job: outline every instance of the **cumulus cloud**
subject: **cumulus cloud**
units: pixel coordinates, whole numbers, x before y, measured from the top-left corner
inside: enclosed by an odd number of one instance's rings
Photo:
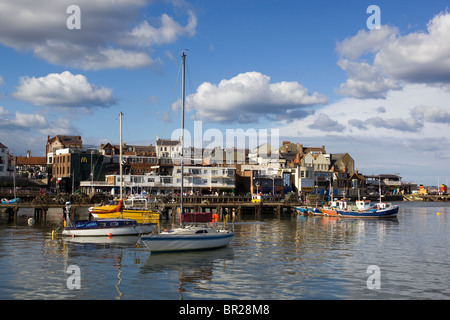
[[[364,121],[364,124],[370,125],[376,128],[383,128],[396,130],[401,131],[418,132],[423,127],[423,123],[417,119],[409,118],[405,119],[401,118],[391,118],[373,117]]]
[[[383,25],[380,29],[360,30],[356,35],[352,37],[348,37],[341,42],[336,44],[336,50],[341,58],[355,60],[364,55],[370,53],[375,53],[381,49],[385,45],[387,41],[395,40],[395,38],[398,33],[399,32],[397,28]]]
[[[5,136],[15,136],[14,132],[18,132],[22,135],[28,132],[33,136],[36,132],[45,135],[49,135],[53,133],[58,134],[67,134],[78,133],[78,130],[73,127],[68,118],[62,118],[51,121],[41,114],[25,113],[17,111],[13,114],[1,107],[0,108],[0,120],[2,124],[0,131],[0,134],[5,134]]]
[[[3,107],[0,107],[0,136],[3,142],[9,149],[14,151],[16,155],[25,154],[27,150],[32,149],[34,155],[39,156],[44,154],[44,149],[42,149],[46,142],[48,135],[54,136],[58,134],[73,135],[79,135],[80,133],[71,123],[67,117],[52,119],[44,115],[36,113],[28,113],[17,111],[13,113],[7,110]]]
[[[450,13],[442,12],[430,20],[427,26],[426,32],[413,32],[402,36],[396,27],[382,26],[380,30],[374,29],[369,31],[361,30],[355,36],[347,38],[337,44],[336,49],[339,55],[338,65],[349,75],[347,81],[341,85],[337,92],[344,95],[360,98],[385,98],[388,91],[401,89],[401,83],[424,83],[428,84],[443,83],[450,83]]]
[[[319,114],[312,124],[311,123],[308,127],[313,129],[320,130],[327,132],[338,131],[336,132],[341,132],[345,130],[345,125],[341,124],[336,120],[331,119],[328,115],[324,114]]]
[[[215,122],[235,122],[244,123],[255,122],[264,117],[272,119],[293,119],[293,117],[304,116],[311,113],[303,109],[311,106],[325,104],[328,102],[327,97],[316,92],[311,94],[308,89],[296,82],[288,82],[284,81],[275,83],[270,83],[270,77],[258,72],[242,73],[230,79],[224,79],[217,85],[206,82],[199,86],[196,93],[189,95],[186,99],[186,104],[189,109],[195,108],[198,117],[204,120]],[[178,101],[173,108],[179,108],[182,102]]]
[[[0,106],[0,117],[4,116],[9,115],[9,111],[7,110],[2,106]]]
[[[171,17],[166,14],[163,14],[160,19],[160,27],[156,28],[150,25],[145,21],[142,22],[129,33],[127,38],[123,41],[130,43],[134,43],[140,46],[147,46],[160,45],[174,42],[181,36],[194,36],[195,34],[197,23],[197,18],[190,10],[189,15],[189,20],[186,26],[184,27],[175,21]]]
[[[400,89],[400,85],[396,82],[382,75],[376,68],[369,64],[364,62],[355,62],[344,59],[338,61],[338,65],[345,71],[347,72],[348,78],[345,83],[341,84],[339,90],[338,88],[337,93],[358,98],[384,98],[389,90]]]
[[[420,105],[413,108],[411,112],[412,116],[418,119],[422,119],[425,121],[436,123],[450,124],[450,111],[440,107]]]
[[[380,107],[380,99],[360,99],[352,97],[348,97],[324,106],[317,113],[311,114],[302,119],[296,119],[290,123],[286,122],[281,130],[287,135],[298,136],[298,131],[302,131],[302,136],[311,137],[321,137],[328,133],[344,141],[353,136],[370,138],[376,140],[385,138],[390,139],[427,138],[435,138],[440,135],[447,133],[450,125],[450,91],[441,86],[431,86],[424,84],[405,84],[404,89],[390,91]]]
[[[197,20],[193,12],[189,10],[189,20],[184,27],[167,14],[163,14],[159,17],[153,17],[154,27],[141,17],[141,10],[150,4],[152,0],[106,0],[102,1],[76,0],[71,2],[50,0],[32,1],[17,0],[17,1],[0,0],[0,43],[22,51],[32,51],[34,55],[52,64],[76,67],[88,70],[93,70],[113,68],[138,68],[156,64],[160,60],[152,58],[150,53],[154,51],[156,46],[175,42],[180,36],[191,36],[195,35]],[[67,25],[67,20],[70,16],[66,11],[69,4],[79,5],[81,12],[81,29],[68,30]],[[175,1],[174,6],[180,6],[182,2]]]
[[[37,78],[33,77],[24,77],[20,78],[20,85],[13,94],[14,98],[30,102],[36,106],[40,106],[44,105],[48,106],[69,107],[108,107],[116,102],[112,95],[112,90],[104,87],[99,88],[89,82],[85,76],[80,74],[74,76],[70,71],[65,71],[60,74],[53,73],[46,76]]]
[[[427,25],[427,32],[416,32],[403,36],[399,36],[393,41],[387,41],[374,58],[374,64],[379,67],[385,72],[396,78],[411,82],[423,83],[450,82],[450,14],[446,11],[435,16]]]

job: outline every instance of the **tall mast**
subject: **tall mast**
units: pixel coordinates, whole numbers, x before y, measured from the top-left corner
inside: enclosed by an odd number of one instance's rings
[[[122,119],[123,113],[121,112],[119,113],[120,125],[120,152],[119,156],[120,172],[120,200],[123,200],[123,192],[122,187],[123,189],[123,170],[122,165],[123,167],[122,158],[123,151],[122,148]]]
[[[181,128],[181,192],[180,205],[181,217],[184,213],[183,203],[183,199],[184,175],[184,126],[185,104],[185,69],[186,55],[183,51],[182,56],[182,61],[183,65],[182,72],[182,107]]]

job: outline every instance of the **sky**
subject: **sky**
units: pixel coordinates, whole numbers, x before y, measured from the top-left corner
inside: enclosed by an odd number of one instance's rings
[[[450,15],[446,1],[316,0],[239,0],[97,0],[0,0],[0,141],[18,156],[31,149],[33,156],[44,156],[47,137],[58,135],[81,135],[85,146],[119,142],[119,113],[123,112],[123,141],[129,144],[147,145],[155,143],[156,138],[173,138],[180,125],[181,85],[180,65],[182,52],[187,53],[186,84],[186,129],[194,134],[194,123],[201,124],[198,136],[204,145],[226,145],[226,130],[261,133],[265,130],[278,134],[278,143],[289,141],[313,147],[325,146],[328,153],[349,153],[362,174],[399,174],[404,180],[429,185],[448,182],[450,177]],[[211,141],[210,132],[222,133],[224,140]]]

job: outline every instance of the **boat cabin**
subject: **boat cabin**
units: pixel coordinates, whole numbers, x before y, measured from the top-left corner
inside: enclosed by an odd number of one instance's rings
[[[356,203],[357,210],[366,210],[370,208],[371,206],[371,202],[368,200],[357,200]]]

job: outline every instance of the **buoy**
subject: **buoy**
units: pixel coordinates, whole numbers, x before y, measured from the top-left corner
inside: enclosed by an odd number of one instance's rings
[[[56,231],[54,230],[52,230],[51,236],[52,234],[52,239],[53,241],[56,237]]]
[[[75,234],[72,234],[72,238],[75,238]]]
[[[30,226],[35,224],[35,219],[33,218],[29,218],[28,221],[28,225],[30,225]]]
[[[108,233],[108,237],[112,237],[112,233]]]
[[[438,212],[437,211],[437,215],[440,215],[442,213]]]

